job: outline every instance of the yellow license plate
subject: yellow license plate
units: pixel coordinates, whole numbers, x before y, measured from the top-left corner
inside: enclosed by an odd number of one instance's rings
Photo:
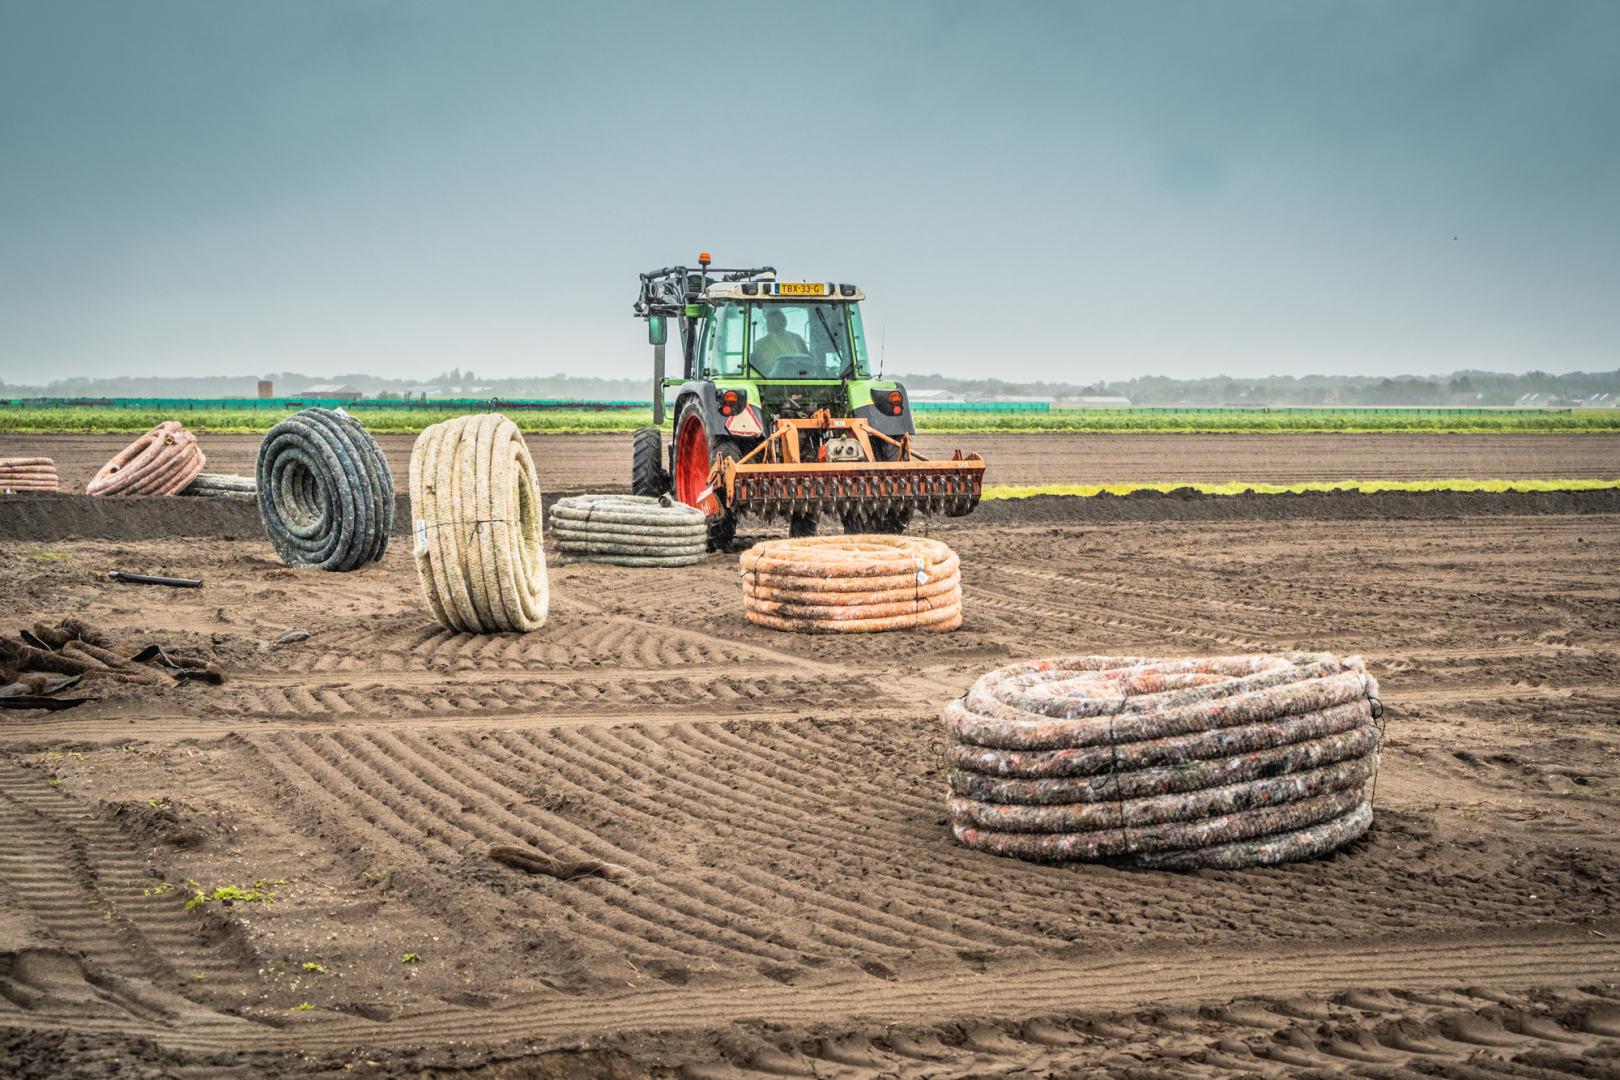
[[[779,285],[779,294],[784,295],[823,295],[825,290],[825,283],[784,283]]]

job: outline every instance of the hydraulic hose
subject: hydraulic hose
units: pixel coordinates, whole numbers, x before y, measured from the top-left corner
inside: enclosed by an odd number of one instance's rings
[[[410,463],[410,496],[416,541],[415,558],[423,591],[436,620],[452,631],[473,633],[526,632],[542,628],[548,614],[549,593],[543,544],[541,499],[532,459],[517,426],[502,414],[467,415],[427,427],[415,442]]]
[[[1047,861],[1107,859],[1163,869],[1236,868],[1315,857],[1356,838],[1370,826],[1380,738],[1378,688],[1358,657],[1301,654],[1160,661],[1137,657],[1072,657],[1021,663],[990,672],[941,712],[948,734],[945,765],[953,832],[966,846],[991,853]]]
[[[658,498],[628,495],[585,495],[558,500],[552,507],[550,524],[562,565],[574,562],[597,562],[636,567],[679,567],[703,562],[707,556],[707,516],[700,510],[680,503],[668,496]]]
[[[774,540],[757,544],[740,557],[747,618],[756,624],[779,630],[812,633],[852,633],[912,629],[941,632],[957,629],[961,623],[961,595],[958,556],[940,541],[892,535],[858,535]]]
[[[0,458],[0,491],[13,492],[54,492],[59,490],[58,478],[53,459],[42,457],[28,458]]]
[[[261,520],[276,551],[289,566],[346,572],[377,560],[385,553],[394,513],[394,481],[379,446],[360,423],[344,411],[314,408],[301,411],[274,426],[258,448],[255,477]]]
[[[94,496],[135,495],[173,496],[190,484],[203,469],[206,459],[198,446],[196,436],[176,421],[165,421],[151,429],[105,464],[87,486],[87,493]]]

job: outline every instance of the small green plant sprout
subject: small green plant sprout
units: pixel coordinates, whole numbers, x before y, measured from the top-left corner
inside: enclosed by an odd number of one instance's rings
[[[220,901],[228,906],[236,902],[253,903],[269,903],[275,901],[275,896],[269,892],[256,889],[245,889],[233,885],[217,887],[210,894],[198,887],[193,898],[186,903],[186,910],[192,910],[210,901]],[[197,883],[188,881],[192,886]]]
[[[82,761],[86,760],[89,756],[88,753],[82,752],[69,752],[69,756],[70,756],[77,760]]]
[[[411,952],[403,955],[401,961],[402,964],[415,964],[420,963],[422,958],[418,952]]]
[[[325,974],[326,970],[321,964],[313,962],[305,962],[302,966],[303,970],[308,973]]]
[[[58,786],[62,783],[62,779],[59,777],[52,777],[47,781],[50,786]]]
[[[328,934],[328,940],[338,940],[339,935],[335,932],[333,932]]]
[[[51,752],[46,755],[46,760],[54,760],[63,757],[63,752]]]
[[[121,747],[122,752],[127,753],[135,753],[136,751],[134,744],[129,744]]]
[[[305,1002],[297,1006],[292,1007],[292,1011],[309,1011],[314,1009],[313,1005],[307,1002]]]
[[[256,889],[263,890],[273,886],[283,886],[288,884],[288,880],[282,879],[268,880],[266,879],[255,879],[252,884]]]
[[[193,983],[200,983],[206,981],[206,975],[201,972],[193,972],[190,977],[190,981]]]
[[[36,560],[41,561],[70,560],[74,557],[71,554],[42,551],[32,553],[31,557]]]
[[[150,806],[156,809],[167,809],[170,805],[169,797],[163,796],[158,798],[148,800]]]

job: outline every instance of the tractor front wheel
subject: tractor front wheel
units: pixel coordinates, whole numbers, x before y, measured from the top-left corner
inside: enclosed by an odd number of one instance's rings
[[[642,428],[634,432],[633,439],[632,466],[632,493],[637,496],[660,497],[671,490],[671,479],[663,466],[663,445],[662,432],[656,428]]]

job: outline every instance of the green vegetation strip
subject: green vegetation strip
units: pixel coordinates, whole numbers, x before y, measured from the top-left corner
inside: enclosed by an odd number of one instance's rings
[[[262,434],[291,414],[237,410],[144,410],[95,407],[50,409],[26,408],[0,408],[0,433],[142,433],[164,420],[177,420],[195,433]],[[523,432],[627,432],[652,423],[650,410],[642,411],[514,412],[510,415]],[[418,434],[429,426],[469,414],[467,410],[366,410],[353,413],[369,432]]]
[[[1471,479],[1445,479],[1425,481],[1337,481],[1278,484],[1232,482],[1226,483],[1172,483],[1022,486],[1016,485],[988,485],[983,489],[982,500],[1023,498],[1039,495],[1067,495],[1089,497],[1105,493],[1120,496],[1143,490],[1162,492],[1190,489],[1208,495],[1273,494],[1316,492],[1349,492],[1372,493],[1388,491],[1415,492],[1444,491],[1467,492],[1544,492],[1612,489],[1620,486],[1620,480],[1572,479],[1529,480]]]
[[[1235,411],[1229,414],[1180,415],[1149,412],[1068,411],[1048,413],[971,414],[931,413],[916,416],[917,429],[922,433],[1031,432],[1160,433],[1236,432],[1275,433],[1346,432],[1620,432],[1620,410],[1601,412],[1507,412],[1454,415],[1321,411],[1306,414]],[[165,420],[177,420],[195,432],[261,434],[285,417],[281,414],[248,410],[145,410],[96,407],[50,409],[0,407],[0,433],[142,433]],[[650,410],[572,411],[512,411],[508,414],[524,433],[625,432],[652,425]],[[365,410],[355,414],[370,432],[418,434],[428,426],[466,414],[466,410]]]
[[[1325,410],[1306,414],[1235,411],[1229,414],[1180,415],[1149,412],[1061,412],[993,415],[957,414],[917,415],[919,432],[1221,433],[1226,432],[1287,433],[1466,432],[1620,432],[1620,411],[1583,413],[1524,411],[1456,415],[1405,413],[1336,412]]]

